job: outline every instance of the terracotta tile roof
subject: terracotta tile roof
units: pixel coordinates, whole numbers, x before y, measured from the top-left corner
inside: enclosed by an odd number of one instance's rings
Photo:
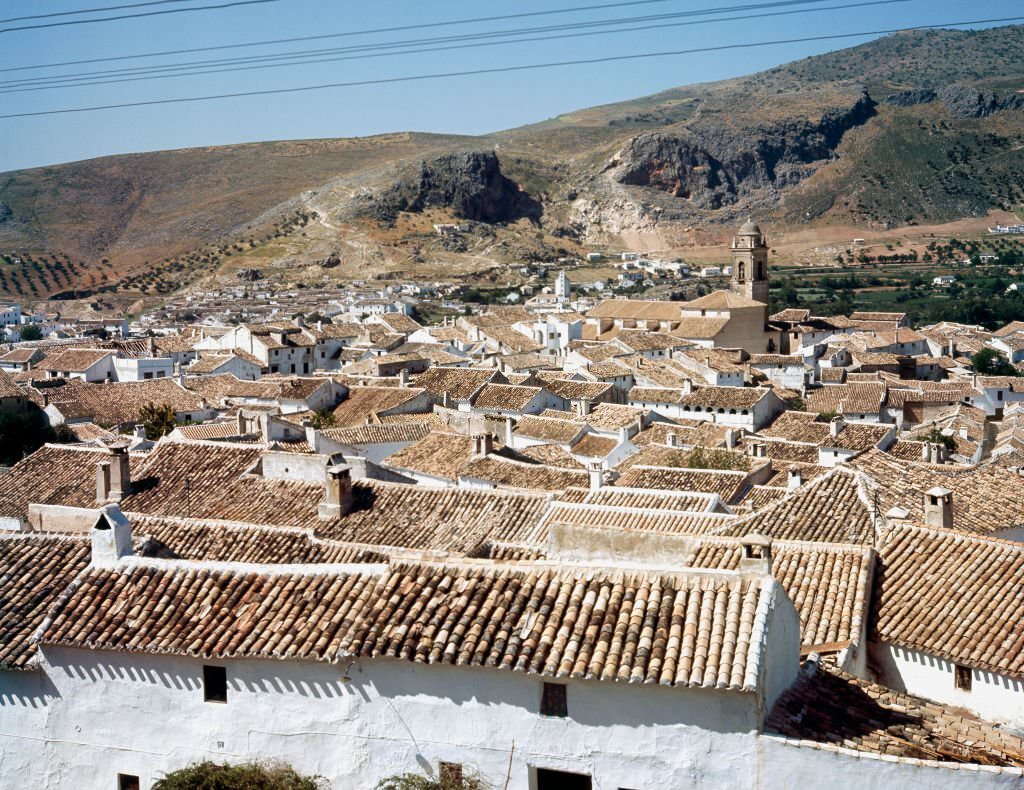
[[[460,471],[460,477],[469,477],[494,483],[500,487],[546,491],[562,491],[573,486],[584,486],[588,484],[588,473],[580,468],[573,469],[536,463],[527,463],[492,454],[482,458],[472,459],[463,465]]]
[[[756,511],[776,501],[784,496],[788,493],[789,489],[784,486],[754,485],[746,492],[737,504],[749,509],[751,511]]]
[[[805,400],[807,412],[827,413],[825,412],[876,414],[880,411],[885,400],[886,386],[883,382],[876,383],[853,383],[826,386],[810,391]]]
[[[678,446],[694,447],[699,446],[712,448],[722,446],[729,427],[706,421],[688,420],[679,419],[672,422],[655,422],[631,439],[632,443],[638,446],[657,444],[667,445],[669,435],[674,433]]]
[[[617,360],[612,359],[599,362],[593,362],[587,365],[586,370],[588,374],[599,379],[611,379],[625,377],[631,375],[631,369]]]
[[[110,350],[90,349],[71,349],[51,355],[37,365],[38,370],[84,372],[105,358],[114,356]]]
[[[544,387],[550,392],[566,400],[580,400],[585,399],[596,400],[606,395],[611,389],[613,385],[603,382],[581,381],[566,379],[543,378]]]
[[[1024,630],[1021,626],[1021,613],[1024,609],[1024,545],[970,534],[900,523],[888,532],[880,549],[881,571],[875,598],[875,638],[893,645],[911,648],[961,664],[1017,678],[1024,678]]]
[[[359,571],[255,573],[180,567],[152,561],[126,564],[124,569],[91,569],[72,586],[42,638],[48,644],[219,658],[248,657],[340,661],[350,656],[488,667],[553,677],[757,691],[766,656],[763,621],[781,593],[774,581],[764,577],[701,573],[626,572],[602,569],[561,569],[542,564],[512,566],[482,562],[393,564],[386,572]],[[650,624],[646,629],[628,627],[633,621]],[[654,633],[665,633],[669,638],[650,640]],[[99,605],[116,599],[118,607]]]
[[[735,521],[735,516],[702,511],[669,510],[662,508],[648,509],[556,501],[552,504],[541,523],[521,542],[540,547],[547,547],[551,529],[559,524],[592,529],[619,530],[676,535],[690,535],[713,534],[727,527]]]
[[[234,420],[214,422],[178,426],[176,430],[182,438],[190,440],[208,440],[229,439],[239,437],[238,423]]]
[[[757,387],[731,387],[707,386],[697,388],[683,397],[682,402],[684,406],[698,406],[704,408],[722,408],[751,409],[773,391],[769,388]]]
[[[742,452],[719,449],[671,447],[657,444],[646,444],[640,452],[631,456],[619,465],[619,470],[625,470],[634,466],[652,466],[691,469],[730,470],[746,473],[753,469],[761,468],[768,462],[763,459],[755,459]]]
[[[757,443],[764,449],[765,457],[770,458],[777,462],[793,461],[802,463],[817,464],[819,459],[819,450],[817,444],[791,441],[751,435],[744,439],[743,446],[747,447]]]
[[[15,364],[24,364],[33,361],[42,352],[37,348],[14,348],[0,356],[0,362],[5,362]]]
[[[410,334],[424,327],[406,314],[394,312],[390,313],[379,314],[375,317],[375,321],[382,323],[395,332],[406,334]]]
[[[850,321],[870,321],[872,322],[881,321],[897,323],[905,320],[907,314],[902,312],[854,311],[849,315]]]
[[[863,452],[879,445],[890,433],[894,428],[890,425],[874,425],[851,423],[846,423],[836,437],[828,435],[821,441],[821,445],[826,448],[842,449],[858,452]]]
[[[493,380],[501,381],[500,374],[495,370],[468,368],[433,367],[414,378],[415,387],[426,389],[435,399],[440,400],[446,392],[451,399],[458,401],[466,401],[483,386]]]
[[[837,383],[841,384],[846,382],[847,374],[847,369],[842,367],[821,367],[819,374],[819,378],[822,383],[828,384]]]
[[[0,476],[0,516],[27,518],[29,502],[86,507],[95,507],[96,487],[96,463],[110,458],[109,452],[104,448],[48,444],[14,465],[9,473]]]
[[[450,488],[436,488],[375,482],[354,486],[355,503],[352,511],[339,519],[320,523],[316,529],[317,536],[329,540],[374,546],[436,551],[467,555],[488,540],[521,544],[534,531],[549,501],[549,495],[498,490],[486,491]]]
[[[47,389],[51,403],[67,417],[89,417],[95,422],[114,426],[138,422],[140,410],[148,404],[169,405],[177,414],[203,411],[203,400],[199,395],[184,388],[172,379],[165,378],[136,382],[117,382],[96,384],[75,380],[68,381],[63,386]]]
[[[726,471],[677,468],[637,465],[629,468],[617,481],[617,485],[634,488],[648,488],[713,493],[718,495],[726,504],[737,498],[746,486],[747,473]]]
[[[584,426],[583,422],[569,418],[569,414],[565,412],[565,419],[545,416],[536,416],[528,415],[521,418],[514,429],[516,435],[545,441],[546,443],[569,444],[579,435]]]
[[[622,318],[640,320],[671,321],[678,321],[680,317],[682,304],[678,302],[619,299],[609,299],[600,303],[587,313],[587,318]]]
[[[1024,740],[979,718],[963,709],[936,703],[857,678],[832,667],[812,661],[804,664],[796,681],[777,701],[766,721],[766,731],[792,738],[896,758],[911,758],[958,763],[1024,767]],[[965,777],[966,785],[974,782]]]
[[[817,413],[811,412],[785,411],[776,418],[769,427],[761,429],[758,436],[783,439],[796,442],[819,443],[829,434],[829,424],[820,419]]]
[[[679,348],[687,344],[677,336],[665,333],[631,329],[623,329],[616,337],[614,343],[632,352],[656,351]]]
[[[538,463],[565,468],[578,470],[583,468],[583,464],[568,453],[564,448],[557,444],[538,444],[518,450],[519,455],[532,460]]]
[[[117,435],[91,422],[67,424],[66,426],[79,442],[114,441],[117,437]]]
[[[265,400],[273,400],[279,392],[279,388],[271,382],[242,380],[231,374],[202,375],[185,378],[185,387],[214,403],[223,403],[231,398],[253,398]]]
[[[331,440],[350,445],[385,443],[416,442],[426,437],[433,430],[438,427],[434,421],[403,421],[394,423],[359,425],[348,427],[323,429],[321,433]],[[433,415],[421,415],[425,417]]]
[[[880,509],[883,513],[896,506],[908,509],[912,520],[923,521],[924,495],[931,487],[940,486],[952,491],[954,526],[959,530],[987,534],[1024,525],[1024,478],[1007,468],[994,464],[971,467],[950,464],[938,465],[901,460],[878,450],[871,450],[848,462],[876,482]]]
[[[773,541],[772,546],[772,573],[784,588],[799,613],[801,628],[801,643],[807,647],[860,640],[868,614],[875,557],[872,548],[832,544],[788,541]],[[737,539],[703,536],[696,539],[684,564],[697,568],[737,570],[740,565],[742,549]]]
[[[453,481],[457,479],[461,470],[473,454],[473,437],[444,431],[435,431],[427,434],[424,438],[413,444],[403,448],[385,458],[384,463],[390,467],[409,470]]]
[[[786,487],[790,471],[794,470],[800,473],[804,481],[814,480],[829,472],[831,468],[813,464],[791,461],[778,464],[772,477],[767,480],[764,485],[772,487]]]
[[[29,669],[36,654],[36,645],[32,638],[53,605],[69,583],[88,566],[90,558],[90,542],[87,538],[18,533],[14,534],[0,534],[0,670]]]
[[[12,377],[5,371],[0,370],[0,399],[5,398],[27,398],[26,392],[16,385]]]
[[[599,403],[594,406],[592,410],[585,418],[588,424],[599,430],[614,431],[635,425],[640,418],[645,418],[652,414],[650,410],[622,405],[606,403]]]
[[[472,400],[473,407],[480,409],[492,409],[510,411],[521,411],[543,390],[539,387],[519,386],[506,384],[486,384]]]
[[[332,411],[335,423],[339,428],[365,424],[367,418],[380,412],[397,408],[423,394],[424,390],[419,388],[373,387],[352,387],[349,391],[347,398]]]
[[[541,344],[536,342],[524,334],[509,326],[492,326],[481,330],[484,336],[499,343],[502,348],[517,354],[541,351],[545,347]]]
[[[604,458],[614,450],[619,444],[618,440],[613,438],[591,433],[586,435],[577,442],[571,447],[571,451],[574,455],[592,458]]]
[[[563,501],[578,501],[586,504],[639,509],[658,509],[679,511],[708,512],[717,500],[713,494],[688,491],[664,491],[648,489],[632,489],[619,486],[606,486],[594,491],[579,489],[569,493],[569,497],[561,497]]]
[[[797,308],[787,308],[770,316],[770,320],[777,321],[795,323],[801,323],[807,321],[810,317],[810,310]]]
[[[736,536],[757,533],[781,540],[795,540],[839,543],[870,544],[876,539],[870,503],[872,493],[864,476],[838,466],[825,475],[803,485],[791,493],[751,515],[740,519],[722,534]]]
[[[711,339],[719,335],[728,325],[730,319],[726,318],[698,317],[686,317],[680,319],[677,325],[670,332],[677,337],[689,339]]]
[[[681,403],[686,393],[684,389],[680,388],[634,386],[629,390],[628,397],[630,401],[644,403],[673,404]]]

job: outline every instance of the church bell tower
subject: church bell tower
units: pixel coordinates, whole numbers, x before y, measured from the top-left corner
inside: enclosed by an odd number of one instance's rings
[[[769,301],[768,260],[768,247],[760,229],[753,221],[748,219],[741,227],[734,237],[731,245],[733,264],[731,288],[736,293],[767,305]]]

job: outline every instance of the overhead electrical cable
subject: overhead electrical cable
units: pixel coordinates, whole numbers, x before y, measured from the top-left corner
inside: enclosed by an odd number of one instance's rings
[[[314,35],[171,50],[42,64],[2,67],[0,73],[61,67],[71,65],[79,65],[204,52],[328,39],[441,27],[446,27],[512,19],[553,15],[614,8],[665,3],[670,0],[626,0],[622,2],[577,6],[541,11],[451,20],[383,28],[357,30]],[[696,14],[746,10],[757,6],[746,5],[722,7],[690,12]]]
[[[1024,16],[980,19],[854,32],[797,37],[755,42],[744,42],[686,49],[616,55],[454,71],[326,83],[285,88],[273,88],[195,96],[135,101],[100,105],[0,114],[0,119],[25,118],[152,106],[203,102],[226,99],[288,94],[341,88],[366,86],[515,72],[584,65],[590,65],[715,52],[883,35],[912,30],[922,30],[1017,22],[1024,20]]]
[[[212,64],[241,63],[220,68],[196,68],[188,65],[170,66],[138,70],[118,70],[83,74],[0,82],[0,95],[66,88],[114,84],[161,79],[306,65],[392,56],[458,50],[497,45],[571,39],[593,36],[708,24],[799,14],[903,3],[911,0],[864,0],[858,2],[827,6],[680,22],[573,32],[544,36],[535,36],[420,48],[392,50],[381,52],[363,51],[359,54],[322,57],[310,57],[319,54],[329,55],[361,48],[345,48],[262,56],[258,58],[232,59],[225,61],[207,61]],[[822,0],[798,0],[802,2],[822,2]]]
[[[47,22],[3,28],[0,28],[0,34],[68,26],[100,23],[191,12],[215,10],[244,6],[259,5],[279,2],[283,0],[231,0],[223,3],[201,6],[195,6],[118,15],[105,17]]]
[[[5,24],[13,22],[69,16],[91,13],[98,13],[133,8],[162,5],[185,2],[189,2],[191,0],[149,0],[145,2],[141,2],[112,6],[54,12],[0,19],[0,24]]]

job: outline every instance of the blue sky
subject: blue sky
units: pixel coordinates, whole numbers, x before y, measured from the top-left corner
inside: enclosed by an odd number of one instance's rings
[[[574,109],[641,96],[678,85],[737,76],[809,55],[860,43],[871,36],[626,61],[283,94],[0,120],[0,171],[120,153],[264,140],[359,136],[405,130],[477,134],[539,121]],[[512,4],[491,1],[347,3],[324,0],[275,0],[260,4],[93,24],[4,32],[7,27],[81,18],[65,16],[0,24],[0,82],[232,57],[238,58],[630,17],[680,13],[763,2],[767,0],[642,0],[631,6],[367,35],[351,35],[354,31],[605,4],[616,0],[533,0]],[[1024,14],[1020,0],[990,0],[972,3],[949,0],[906,0],[868,7],[814,11],[859,0],[805,0],[799,4],[746,13],[797,11],[788,15],[683,26],[660,20],[643,24],[654,29],[553,40],[498,44],[438,52],[421,52],[265,69],[0,94],[0,114],[18,113],[355,81],[843,33]],[[345,33],[346,37],[37,70],[10,70],[42,64],[297,37]],[[126,4],[133,0],[35,0],[6,4],[0,15],[6,18]],[[167,0],[125,13],[221,4],[230,0]]]

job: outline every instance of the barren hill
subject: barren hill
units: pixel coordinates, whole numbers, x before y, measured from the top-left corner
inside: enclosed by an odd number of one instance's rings
[[[471,270],[524,259],[547,259],[596,245],[683,249],[701,232],[753,211],[780,229],[838,225],[868,229],[953,221],[1024,203],[1024,26],[980,31],[912,31],[720,83],[686,86],[623,103],[574,111],[548,121],[483,137],[401,134],[354,139],[271,142],[119,156],[0,174],[0,292],[29,298],[112,284],[144,294],[161,293],[238,263],[311,262],[341,251],[390,272],[439,261],[451,270]],[[439,242],[430,225],[453,219],[471,220],[474,228],[460,246]]]

